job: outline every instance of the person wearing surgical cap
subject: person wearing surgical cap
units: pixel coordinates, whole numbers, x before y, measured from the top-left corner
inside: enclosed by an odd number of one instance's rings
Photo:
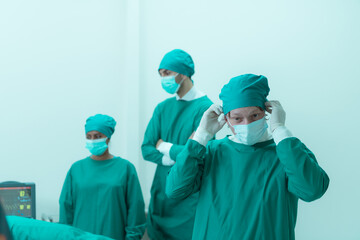
[[[122,240],[129,239],[140,240],[144,234],[146,225],[144,201],[136,170],[132,163],[120,157],[114,156],[109,152],[109,142],[115,130],[116,121],[111,117],[106,115],[98,114],[88,118],[85,125],[86,147],[92,155],[73,164],[67,174],[60,197],[60,223],[67,224],[91,233],[106,236],[113,239]]]
[[[196,205],[198,200],[198,193],[193,194],[183,201],[168,198],[165,193],[166,176],[171,168],[176,162],[178,153],[183,149],[187,141],[196,130],[203,114],[212,104],[211,100],[194,86],[194,82],[192,78],[194,74],[194,63],[190,55],[184,51],[179,49],[175,49],[167,53],[163,58],[158,69],[161,79],[161,84],[163,88],[167,93],[176,95],[158,104],[148,125],[145,134],[143,143],[141,147],[143,158],[148,161],[158,164],[156,170],[151,189],[151,197],[147,220],[148,226],[147,230],[150,238],[156,240],[190,240],[192,236],[195,214]]]
[[[200,196],[196,211],[193,239],[211,240],[216,239],[255,239],[278,240],[295,240],[295,226],[297,215],[298,199],[309,202],[319,199],[327,190],[329,183],[329,179],[326,173],[319,165],[313,153],[298,138],[294,137],[285,124],[285,112],[278,101],[267,101],[269,90],[267,78],[260,75],[246,74],[231,79],[221,90],[220,97],[223,103],[222,107],[217,105],[212,105],[204,114],[193,138],[187,142],[186,146],[178,156],[176,164],[172,168],[167,178],[166,193],[169,198],[184,199],[195,192],[199,192]],[[226,123],[234,134],[219,140],[209,141]],[[270,115],[269,126],[266,117],[266,110]]]

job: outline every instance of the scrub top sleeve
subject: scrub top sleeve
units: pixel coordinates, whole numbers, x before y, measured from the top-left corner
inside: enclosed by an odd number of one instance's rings
[[[61,193],[59,201],[60,207],[60,214],[59,221],[60,223],[65,224],[72,225],[74,216],[74,210],[72,194],[72,182],[71,169],[70,169],[67,174]]]
[[[161,145],[160,143],[158,147],[157,145],[157,150],[165,156],[169,157],[170,159],[170,153],[169,153],[171,148],[173,145],[172,143],[168,142],[162,142]]]
[[[313,201],[321,197],[327,190],[329,183],[329,178],[325,171],[319,166],[314,155],[299,139],[293,137],[282,140],[276,147],[278,156],[280,161],[285,167],[285,171],[288,178],[288,191],[292,193],[301,199],[307,202]]]
[[[170,158],[174,161],[176,161],[176,158],[179,153],[185,148],[185,145],[183,145],[173,144],[171,148],[169,154],[170,152]]]
[[[204,158],[206,154],[206,148],[197,142],[190,139],[185,146],[182,152],[177,156],[177,160],[175,164],[171,169],[168,176],[166,182],[166,194],[169,198],[178,199],[184,199],[193,193],[199,191],[201,183],[201,177],[203,173],[204,167]]]
[[[162,158],[163,154],[159,152],[156,148],[156,145],[161,136],[160,132],[161,130],[158,107],[156,107],[154,111],[153,115],[149,123],[145,132],[144,139],[144,140],[141,147],[143,157],[145,160],[153,162],[157,164],[162,164]]]
[[[198,113],[194,119],[194,124],[193,122],[194,129],[192,134],[195,133],[195,132],[199,125],[204,112],[212,105],[212,103],[209,99],[209,101],[203,104],[202,105]],[[181,145],[173,144],[173,145],[170,150],[170,158],[175,161],[178,154],[184,150],[185,146],[186,145]],[[215,135],[212,139],[212,140],[215,139]]]
[[[129,174],[128,177],[126,198],[127,210],[127,224],[125,228],[126,236],[126,240],[140,240],[144,234],[146,225],[145,214],[145,208],[144,201],[138,177],[134,166],[130,165],[128,169]]]

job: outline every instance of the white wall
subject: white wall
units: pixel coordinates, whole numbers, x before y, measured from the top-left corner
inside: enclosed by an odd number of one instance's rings
[[[41,217],[42,213],[53,215],[58,213],[58,198],[67,171],[73,162],[85,157],[88,153],[84,146],[84,124],[87,117],[99,113],[109,114],[118,120],[118,125],[113,140],[113,152],[126,155],[127,140],[120,133],[126,131],[125,116],[126,87],[128,83],[125,77],[126,69],[126,20],[125,3],[120,1],[50,1],[1,1],[0,6],[0,67],[1,93],[0,97],[1,111],[1,127],[2,137],[0,141],[1,155],[0,180],[35,181],[37,188],[37,216]]]
[[[175,48],[185,49],[194,57],[196,72],[193,79],[197,87],[208,94],[213,101],[219,103],[218,95],[222,86],[232,77],[245,73],[263,74],[269,78],[271,91],[269,99],[279,99],[287,112],[287,126],[314,151],[320,164],[327,172],[331,179],[330,186],[323,198],[312,203],[300,203],[296,231],[298,239],[310,240],[315,239],[359,239],[360,189],[358,138],[360,132],[358,126],[360,97],[358,93],[360,70],[360,33],[358,29],[360,22],[360,2],[356,0],[306,1],[234,1],[192,0],[174,1],[162,0],[142,1],[138,0],[118,1],[45,1],[0,2],[0,79],[3,90],[0,96],[2,117],[0,123],[3,136],[0,140],[1,157],[0,180],[36,181],[38,189],[38,213],[56,214],[58,210],[57,201],[66,172],[73,162],[87,155],[83,140],[83,125],[87,116],[100,112],[114,116],[118,122],[111,148],[112,152],[132,161],[137,168],[147,204],[150,196],[149,192],[155,165],[142,160],[139,147],[143,139],[143,134],[156,104],[169,96],[161,89],[157,72],[158,64],[165,53]],[[227,133],[225,128],[220,137]]]

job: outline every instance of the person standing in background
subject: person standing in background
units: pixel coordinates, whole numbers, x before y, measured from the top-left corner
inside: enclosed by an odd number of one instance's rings
[[[111,137],[115,130],[116,121],[111,117],[106,115],[98,114],[88,118],[85,125],[86,143],[86,147],[92,155],[84,159],[74,163],[67,174],[62,190],[59,202],[60,204],[60,223],[67,224],[81,229],[88,232],[109,237],[118,240],[140,240],[144,234],[146,225],[144,201],[136,170],[132,163],[119,157],[114,156],[110,154],[108,145]]]
[[[162,88],[168,93],[177,95],[158,104],[148,125],[145,134],[143,143],[141,147],[144,159],[157,164],[156,170],[151,189],[151,197],[147,220],[149,237],[154,240],[190,240],[192,236],[196,206],[198,199],[198,194],[193,194],[182,201],[170,199],[165,195],[166,178],[169,171],[175,163],[178,153],[182,151],[186,142],[190,138],[197,128],[203,114],[212,104],[211,100],[203,93],[196,89],[193,83],[192,77],[194,73],[194,63],[190,55],[181,49],[176,49],[167,53],[163,58],[158,69],[161,79]]]

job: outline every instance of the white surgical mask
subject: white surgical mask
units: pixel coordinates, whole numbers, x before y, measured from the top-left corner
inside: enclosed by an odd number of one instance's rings
[[[268,127],[267,123],[266,122],[265,115],[263,118],[246,125],[233,125],[228,121],[231,127],[232,126],[233,127],[235,132],[235,136],[240,143],[247,145],[253,145],[257,143],[262,137],[265,133]]]

